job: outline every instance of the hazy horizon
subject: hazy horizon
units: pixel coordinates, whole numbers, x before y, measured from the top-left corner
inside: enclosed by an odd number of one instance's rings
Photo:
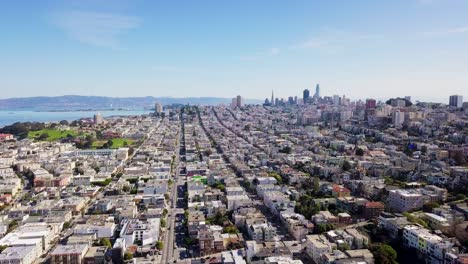
[[[47,97],[49,98],[67,96],[72,96],[95,97],[122,98],[143,98],[147,97],[162,98],[174,99],[197,98],[208,98],[227,99],[231,99],[237,95],[233,95],[232,97],[204,96],[189,96],[185,97],[169,96],[156,96],[152,95],[142,96],[117,96],[95,95],[90,95],[68,94],[63,94],[65,95],[35,96],[7,97],[1,97],[0,95],[0,100],[17,99],[22,99],[40,97]],[[411,96],[412,103],[413,102],[419,101],[424,102],[442,103],[447,104],[449,95],[448,94],[446,98],[439,97],[441,98],[418,96]],[[364,100],[370,98],[375,99],[378,101],[385,101],[392,98],[402,97],[404,96],[382,97],[375,97],[363,96],[358,98],[348,97],[354,100]],[[270,98],[249,98],[243,97],[247,100],[258,101],[261,103],[266,99]],[[323,96],[334,96],[331,94],[326,94]],[[287,97],[283,97],[283,99],[287,100]],[[313,90],[309,89],[312,94]],[[298,98],[302,98],[299,95]]]

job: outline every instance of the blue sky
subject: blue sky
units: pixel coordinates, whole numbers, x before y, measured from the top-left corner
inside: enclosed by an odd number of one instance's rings
[[[0,6],[0,76],[1,98],[44,95],[48,96],[70,94],[118,96],[209,96],[230,97],[240,94],[246,97],[263,99],[270,96],[272,90],[279,96],[300,95],[305,88],[313,89],[316,83],[320,83],[323,94],[344,94],[352,98],[382,98],[407,95],[428,100],[447,101],[450,94],[468,94],[468,0],[398,0],[378,1],[372,0],[274,1],[190,1],[94,0],[32,1],[1,1]]]

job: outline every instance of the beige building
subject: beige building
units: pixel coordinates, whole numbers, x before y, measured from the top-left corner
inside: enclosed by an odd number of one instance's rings
[[[336,244],[329,242],[327,238],[325,236],[319,235],[307,235],[306,238],[306,253],[316,262],[314,263],[319,263],[320,257],[323,254],[330,252],[335,248],[336,248]]]
[[[39,258],[42,252],[40,248],[36,246],[23,246],[9,247],[4,250],[0,255],[0,264],[33,264],[35,260]]]
[[[73,245],[58,245],[52,253],[50,253],[50,263],[53,264],[81,264],[89,248],[87,244],[75,244]]]

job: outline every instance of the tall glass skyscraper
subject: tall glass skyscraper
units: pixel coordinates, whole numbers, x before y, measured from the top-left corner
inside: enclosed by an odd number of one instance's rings
[[[310,91],[307,89],[306,88],[303,92],[303,99],[304,103],[307,103],[309,101],[310,95]]]
[[[320,96],[320,87],[318,83],[316,86],[314,97],[317,98],[321,97]]]

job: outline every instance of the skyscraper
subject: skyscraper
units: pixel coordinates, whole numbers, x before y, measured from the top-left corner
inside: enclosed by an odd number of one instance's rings
[[[374,99],[367,99],[366,102],[366,109],[375,109],[376,107],[376,100]]]
[[[463,103],[463,96],[461,95],[453,95],[449,97],[449,106],[460,108],[462,107]]]
[[[155,111],[158,115],[159,114],[163,112],[163,108],[162,104],[158,103],[156,103],[155,106]]]
[[[341,105],[347,106],[349,103],[349,99],[345,97],[347,96],[343,95],[341,99]]]
[[[310,91],[307,89],[306,88],[303,92],[303,99],[304,103],[308,103],[309,101],[310,95]]]
[[[101,114],[99,113],[98,113],[94,115],[93,118],[94,124],[99,125],[104,123],[104,120]]]
[[[405,113],[398,110],[392,113],[392,121],[395,126],[399,126],[403,124],[405,120]]]
[[[320,96],[320,87],[318,83],[316,86],[314,97],[315,98],[319,98]]]
[[[232,108],[236,108],[237,106],[237,98],[235,97],[233,98],[232,98],[231,102],[231,106]]]
[[[244,98],[241,96],[239,95],[237,96],[233,98],[232,97],[232,101],[231,106],[234,108],[240,108],[244,106]]]
[[[274,105],[275,104],[274,97],[274,93],[272,89],[271,102],[270,100],[271,105]]]
[[[335,106],[339,106],[340,104],[341,99],[339,95],[333,95],[333,105]]]
[[[376,108],[376,100],[374,99],[366,99],[365,116],[366,119],[369,119],[369,117],[375,116]]]
[[[242,96],[238,95],[237,98],[237,106],[240,108],[244,106],[244,98]]]

